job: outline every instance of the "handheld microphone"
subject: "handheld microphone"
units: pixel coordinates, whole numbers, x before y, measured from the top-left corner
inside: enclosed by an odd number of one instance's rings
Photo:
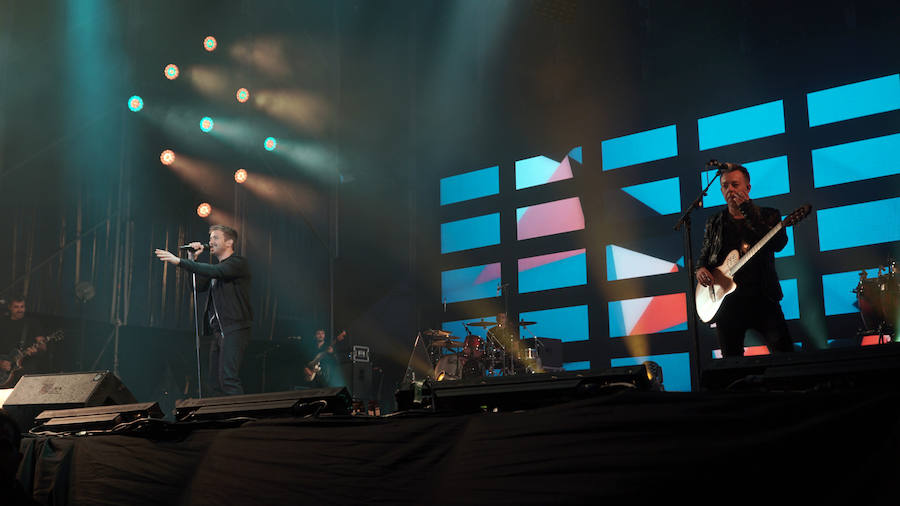
[[[193,250],[196,248],[194,248],[190,245],[183,245],[178,247],[179,250]],[[209,245],[207,242],[206,244],[202,244],[203,249],[209,249]]]

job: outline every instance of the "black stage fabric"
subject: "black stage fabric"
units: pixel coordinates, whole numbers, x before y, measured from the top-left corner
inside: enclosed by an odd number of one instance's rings
[[[26,438],[23,442],[24,459],[20,474],[23,484],[43,504],[105,505],[394,504],[595,504],[608,501],[637,504],[685,499],[700,503],[780,503],[793,498],[807,504],[896,504],[900,418],[900,392],[792,393],[677,393],[628,391],[520,412],[465,414],[399,414],[388,417],[328,417],[253,421],[238,427],[190,430],[177,437],[110,435]]]

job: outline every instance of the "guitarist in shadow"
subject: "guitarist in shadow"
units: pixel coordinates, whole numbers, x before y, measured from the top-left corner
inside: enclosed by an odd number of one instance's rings
[[[31,374],[51,372],[50,358],[47,349],[47,341],[43,327],[40,321],[26,314],[26,304],[23,296],[13,296],[8,305],[9,315],[0,318],[0,376],[4,377],[14,369],[21,369],[23,373]]]
[[[320,388],[334,386],[340,380],[338,370],[339,365],[336,356],[336,349],[341,351],[346,332],[342,332],[331,340],[326,340],[326,334],[324,329],[318,329],[315,333],[315,338],[307,347],[304,354],[303,379],[303,385],[312,388]]]
[[[789,240],[783,227],[735,275],[736,290],[723,300],[714,320],[723,357],[743,356],[745,332],[751,328],[762,334],[771,352],[789,352],[794,349],[779,301],[783,295],[775,267],[774,253],[784,248]],[[724,163],[721,167],[721,191],[728,208],[711,216],[706,223],[703,243],[696,273],[698,282],[705,287],[713,284],[715,270],[732,250],[736,250],[742,255],[763,238],[770,230],[781,222],[781,215],[778,209],[756,206],[750,198],[750,174],[746,168],[738,164]]]

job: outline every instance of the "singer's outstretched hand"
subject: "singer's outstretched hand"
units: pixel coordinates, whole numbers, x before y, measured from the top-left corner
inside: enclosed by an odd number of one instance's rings
[[[176,265],[180,263],[180,258],[173,254],[168,251],[160,249],[156,249],[155,252],[156,255],[160,260]]]

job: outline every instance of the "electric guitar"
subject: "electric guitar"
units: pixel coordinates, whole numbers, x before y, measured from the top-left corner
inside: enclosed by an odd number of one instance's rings
[[[306,381],[310,382],[314,380],[318,374],[322,371],[321,364],[322,359],[327,355],[333,353],[330,349],[336,341],[342,341],[346,335],[346,331],[343,331],[332,339],[326,347],[320,352],[304,367],[304,373]]]
[[[730,251],[720,266],[709,270],[714,280],[708,287],[698,283],[696,287],[695,295],[696,307],[698,315],[703,322],[710,322],[718,311],[722,303],[727,296],[736,290],[737,285],[733,278],[738,271],[783,228],[794,225],[805,218],[811,210],[811,206],[807,204],[794,211],[783,220],[777,224],[760,240],[742,256],[737,250]]]
[[[13,388],[23,374],[23,359],[30,357],[43,352],[35,350],[29,354],[25,351],[38,343],[31,344],[18,346],[14,352],[15,357],[12,363],[12,368],[8,371],[0,370],[0,388]],[[58,330],[45,337],[45,343],[48,344],[54,342],[61,341],[64,337],[64,331]]]

